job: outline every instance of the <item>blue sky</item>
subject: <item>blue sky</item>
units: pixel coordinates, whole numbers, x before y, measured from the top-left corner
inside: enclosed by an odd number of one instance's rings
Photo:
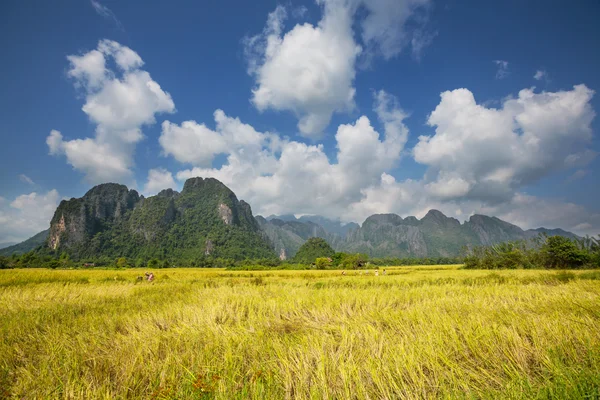
[[[218,177],[252,205],[255,214],[315,214],[360,222],[371,213],[384,212],[421,216],[431,207],[462,220],[477,212],[495,215],[524,227],[560,227],[584,234],[600,233],[598,141],[598,128],[600,51],[600,4],[594,1],[569,2],[519,1],[493,2],[414,0],[369,0],[176,2],[82,1],[61,2],[4,1],[0,8],[3,89],[0,93],[0,132],[4,144],[0,149],[0,242],[22,240],[47,226],[59,199],[82,196],[92,185],[107,181],[121,182],[149,196],[162,187],[180,188],[185,178],[198,175]],[[97,54],[103,65],[83,62]],[[160,85],[158,92],[147,88]]]

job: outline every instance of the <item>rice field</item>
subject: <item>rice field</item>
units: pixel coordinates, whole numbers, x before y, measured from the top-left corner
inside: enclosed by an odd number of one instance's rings
[[[0,398],[31,399],[434,399],[569,399],[600,398],[600,271],[505,270],[501,271],[462,270],[460,266],[388,267],[386,275],[360,275],[351,271],[268,271],[236,272],[211,269],[157,269],[155,282],[137,281],[143,270],[0,270]]]

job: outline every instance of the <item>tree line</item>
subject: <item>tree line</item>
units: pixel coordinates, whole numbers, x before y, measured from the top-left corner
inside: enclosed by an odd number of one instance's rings
[[[480,246],[463,249],[463,255],[459,257],[450,257],[400,258],[394,257],[370,258],[367,254],[335,252],[323,238],[311,238],[301,247],[292,259],[283,261],[277,258],[248,258],[241,260],[220,257],[204,256],[193,258],[159,258],[93,257],[76,260],[71,259],[68,253],[50,254],[34,250],[20,255],[14,254],[9,257],[0,257],[0,269],[13,268],[48,268],[52,269],[85,268],[145,268],[154,269],[175,267],[224,268],[236,270],[283,269],[353,269],[372,266],[433,265],[464,264],[466,269],[515,269],[520,268],[555,269],[600,268],[600,236],[575,239],[559,236],[549,236],[542,234],[531,240],[506,242],[489,246]]]
[[[568,269],[600,268],[600,238],[588,237],[577,239],[572,239],[561,236],[550,236],[542,234],[532,240],[507,242],[489,246],[481,246],[471,249],[467,249],[464,259],[465,268],[472,269],[515,269],[519,268]]]

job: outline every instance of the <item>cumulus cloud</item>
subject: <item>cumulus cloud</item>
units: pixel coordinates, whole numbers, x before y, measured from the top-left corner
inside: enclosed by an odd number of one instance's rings
[[[44,194],[35,192],[24,194],[17,197],[9,203],[5,201],[0,202],[0,242],[20,242],[32,236],[41,231],[49,228],[49,224],[55,210],[60,200],[60,196],[56,190],[51,190]]]
[[[468,89],[459,89],[442,93],[440,103],[428,118],[428,125],[435,127],[435,136],[421,136],[413,152],[416,161],[429,167],[428,176],[433,177],[428,186],[432,195],[443,198],[465,197],[493,202],[505,201],[513,196],[515,190],[559,170],[588,164],[596,154],[588,148],[592,138],[591,123],[595,115],[590,103],[594,92],[584,85],[579,85],[568,91],[536,93],[533,89],[520,90],[517,98],[506,100],[499,109],[489,108],[476,103],[474,96]]]
[[[269,16],[263,32],[245,40],[245,50],[249,65],[248,72],[255,78],[256,84],[252,91],[252,102],[260,112],[268,109],[293,111],[299,119],[298,126],[301,135],[312,138],[318,138],[329,124],[333,113],[352,110],[355,106],[354,102],[355,90],[354,85],[356,59],[362,52],[362,47],[354,39],[353,24],[359,9],[366,9],[366,18],[361,22],[363,43],[369,51],[373,50],[388,58],[396,55],[410,43],[418,54],[433,38],[420,30],[418,36],[407,33],[406,23],[416,12],[429,4],[429,0],[319,0],[324,15],[317,25],[306,23],[296,25],[284,34],[284,25],[287,15],[286,9],[279,5]]]
[[[52,130],[46,140],[51,155],[65,155],[69,164],[84,173],[87,181],[94,184],[110,181],[127,182],[131,180],[134,152],[136,143],[143,139],[142,126],[155,124],[155,114],[175,112],[175,107],[170,95],[162,90],[159,84],[152,79],[149,73],[141,69],[143,61],[139,55],[129,48],[113,41],[101,40],[96,49],[82,55],[67,56],[70,63],[69,76],[73,78],[75,86],[83,90],[85,94],[85,103],[82,109],[96,126],[95,138],[64,140],[62,134],[57,130]],[[114,60],[117,69],[110,69],[106,65],[108,59]]]
[[[178,186],[173,177],[172,173],[163,168],[158,168],[154,169],[149,169],[147,181],[144,187],[144,195],[149,196],[154,195],[161,191],[161,190],[170,188],[173,189],[177,189]]]
[[[480,200],[462,197],[458,198],[446,199],[431,195],[431,190],[423,180],[405,180],[398,183],[393,176],[383,173],[379,184],[363,189],[363,199],[350,205],[347,210],[346,220],[362,221],[369,216],[375,213],[396,213],[403,216],[413,215],[421,218],[431,209],[438,209],[448,216],[454,217],[460,220],[468,219],[472,214],[483,214],[497,217],[525,229],[543,227],[552,229],[557,228],[568,230],[580,235],[595,235],[600,234],[600,214],[573,203],[541,198],[521,192],[515,192],[506,200],[500,203],[491,203]]]
[[[600,221],[581,206],[526,195],[527,186],[556,171],[570,169],[590,161],[595,153],[589,149],[592,133],[590,126],[595,115],[590,103],[594,92],[582,84],[570,90],[554,92],[537,92],[532,89],[521,90],[516,97],[505,100],[498,109],[478,104],[469,89],[459,89],[442,93],[440,102],[428,119],[428,124],[435,128],[435,134],[421,137],[410,153],[417,162],[426,166],[427,170],[421,179],[396,180],[394,176],[409,133],[403,122],[406,117],[395,98],[383,91],[374,93],[374,111],[383,129],[383,135],[377,131],[367,116],[362,116],[352,123],[339,125],[335,136],[337,152],[329,159],[322,144],[310,145],[278,136],[273,133],[261,132],[218,109],[215,113],[215,129],[191,120],[179,125],[165,121],[161,143],[165,153],[192,167],[175,174],[179,181],[195,176],[216,177],[255,207],[253,212],[266,215],[291,213],[314,214],[360,222],[373,213],[391,212],[422,217],[431,207],[463,220],[475,213],[495,215],[525,228],[544,226],[548,228],[562,227],[583,234],[600,230]],[[225,154],[228,161],[218,168],[208,166],[216,154]],[[214,149],[204,145],[206,139],[223,144]],[[585,222],[592,224],[589,228],[582,228]]]
[[[568,229],[582,235],[600,233],[600,215],[576,204],[530,196],[524,192],[527,186],[554,172],[590,163],[596,153],[589,149],[592,137],[591,123],[595,115],[590,103],[594,92],[584,85],[579,85],[568,91],[534,93],[533,89],[522,90],[516,98],[506,100],[498,110],[477,104],[472,93],[465,88],[442,93],[440,103],[429,116],[428,123],[435,128],[434,136],[421,136],[412,153],[416,161],[429,167],[422,179],[398,181],[389,174],[383,173],[378,183],[361,189],[362,199],[348,205],[344,219],[360,221],[374,213],[390,212],[421,217],[431,208],[438,209],[450,216],[464,219],[475,213],[493,215],[527,229],[539,227]],[[584,176],[586,170],[579,170],[573,174],[573,179]]]
[[[249,39],[247,43],[247,53],[250,57],[250,72],[256,77],[256,86],[252,91],[252,102],[261,111],[270,108],[277,110],[290,110],[299,116],[298,128],[303,135],[316,138],[329,123],[333,112],[348,110],[354,108],[354,64],[356,57],[360,52],[360,47],[353,41],[351,29],[351,15],[348,7],[335,7],[326,5],[323,18],[316,27],[307,23],[295,26],[292,30],[282,36],[283,23],[286,16],[285,10],[280,6],[270,15],[263,35]]]
[[[508,77],[509,73],[508,68],[509,64],[507,61],[501,60],[494,60],[494,62],[497,66],[498,67],[495,78],[498,79],[503,79],[507,77]]]
[[[31,178],[24,174],[20,174],[19,177],[19,178],[21,181],[30,185],[35,185],[35,183]]]
[[[396,99],[381,90],[375,94],[375,111],[384,128],[384,134],[380,136],[366,116],[359,117],[354,123],[340,125],[335,136],[337,145],[336,162],[331,162],[327,156],[322,145],[311,145],[283,138],[270,132],[261,133],[236,118],[229,117],[219,110],[215,112],[216,129],[209,134],[226,143],[227,162],[219,168],[200,167],[207,157],[191,161],[186,152],[165,150],[165,141],[161,141],[164,150],[183,163],[190,163],[196,167],[178,172],[177,177],[180,181],[195,176],[210,176],[219,179],[233,189],[238,196],[250,202],[257,212],[267,214],[296,213],[341,216],[347,205],[361,198],[361,188],[377,183],[382,172],[391,170],[396,166],[406,142],[408,131],[403,122],[407,115],[399,109]],[[182,130],[187,126],[201,126],[195,122],[189,121],[178,127]],[[179,137],[170,137],[169,143],[179,143]],[[172,133],[174,124],[169,122],[164,124]],[[201,136],[207,134],[203,130],[195,129]],[[181,135],[187,139],[193,130]],[[196,136],[197,143],[203,142]]]

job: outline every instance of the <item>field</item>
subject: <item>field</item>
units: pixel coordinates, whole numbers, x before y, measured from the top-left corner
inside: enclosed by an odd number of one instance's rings
[[[340,271],[277,271],[245,272],[199,269],[156,269],[156,282],[137,282],[141,270],[0,270],[0,398],[285,399],[322,399],[523,398],[600,398],[600,272],[525,270],[500,271],[462,270],[459,266],[395,267],[385,275],[356,275],[353,270],[343,277]]]

